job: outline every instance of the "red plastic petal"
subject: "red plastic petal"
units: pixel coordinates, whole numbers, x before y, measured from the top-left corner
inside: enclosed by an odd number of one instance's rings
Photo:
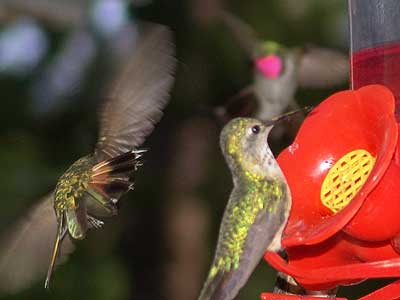
[[[395,300],[400,298],[400,280],[398,280],[384,287],[365,296],[359,299],[362,300],[372,300],[370,299],[379,300],[384,300],[393,299]]]
[[[371,278],[385,278],[400,277],[400,259],[399,257],[391,259],[382,260],[371,262],[351,263],[343,265],[322,267],[305,266],[301,266],[288,263],[276,253],[272,252],[267,252],[264,257],[272,267],[280,271],[295,277],[300,284],[307,289],[314,290],[325,290],[333,288],[339,285],[353,284]]]
[[[275,294],[271,293],[262,293],[261,296],[261,300],[319,300],[324,299],[320,297],[322,296],[314,296],[294,295]],[[336,297],[333,299],[338,300],[347,300],[347,298],[340,298]]]
[[[368,196],[354,218],[347,224],[343,230],[354,237],[366,241],[381,241],[393,238],[396,235],[400,232],[400,220],[399,216],[400,208],[400,168],[395,163],[391,163],[382,179],[373,191]]]
[[[286,177],[291,190],[293,202],[291,213],[282,243],[285,247],[289,247],[305,244],[315,244],[327,239],[344,227],[357,212],[360,208],[367,195],[371,192],[382,177],[389,165],[397,142],[397,126],[394,116],[394,98],[391,92],[383,86],[377,85],[370,85],[355,91],[346,91],[337,93],[328,98],[312,111],[303,123],[293,144],[283,151],[278,157],[278,161]],[[356,149],[364,149],[376,157],[375,165],[368,179],[358,193],[346,207],[336,214],[331,213],[320,201],[320,191],[323,180],[331,167],[337,161],[344,155]]]

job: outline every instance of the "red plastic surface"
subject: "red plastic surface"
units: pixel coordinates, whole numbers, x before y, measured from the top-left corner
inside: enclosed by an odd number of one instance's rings
[[[400,258],[364,263],[357,263],[335,267],[317,268],[304,269],[289,264],[277,254],[272,252],[267,252],[265,255],[265,259],[275,268],[279,269],[280,271],[293,276],[307,289],[314,290],[325,290],[347,282],[351,284],[355,282],[360,282],[368,278],[383,278],[400,277]]]
[[[391,161],[397,142],[398,129],[394,115],[394,99],[392,94],[385,86],[371,85],[362,88],[356,91],[345,91],[334,94],[325,100],[311,112],[302,125],[294,142],[279,155],[278,161],[286,177],[291,190],[293,200],[291,214],[283,236],[282,242],[285,248],[303,245],[317,244],[331,237],[345,226],[356,214],[363,204],[368,194],[374,189],[385,173]],[[334,163],[344,155],[355,149],[365,149],[376,157],[376,163],[367,181],[345,209],[335,215],[323,206],[320,200],[320,191],[323,180]],[[400,219],[389,214],[382,214],[381,210],[373,211],[368,212],[370,217],[367,226],[361,227],[354,223],[348,230],[353,234],[363,236],[379,222],[379,226],[386,226],[389,217],[391,222],[399,223]],[[383,240],[388,237],[386,231],[379,239]],[[375,230],[373,240],[377,239]]]
[[[345,231],[354,237],[367,241],[380,241],[389,239],[398,234],[400,230],[400,219],[399,215],[400,211],[400,169],[398,165],[394,163],[391,163],[382,179],[373,191],[370,193],[360,209],[350,223],[345,226],[344,231]]]
[[[400,210],[400,152],[397,143],[399,129],[394,116],[394,96],[385,86],[371,85],[355,91],[346,91],[337,93],[328,98],[312,111],[302,125],[294,142],[278,156],[278,160],[290,186],[292,197],[292,210],[281,241],[288,255],[288,263],[275,253],[266,253],[265,258],[274,268],[292,276],[305,288],[311,290],[325,290],[341,285],[353,284],[369,278],[377,278],[400,277],[400,255],[396,249],[400,249],[400,218],[398,214]],[[323,206],[320,199],[320,192],[323,181],[332,166],[344,155],[356,149],[364,149],[376,158],[375,164],[366,182],[347,206],[335,214]],[[388,290],[397,288],[388,286]]]
[[[367,295],[358,299],[359,300],[396,300],[400,299],[400,280],[394,282],[389,284],[386,286]],[[320,297],[308,296],[300,296],[288,295],[268,293],[261,293],[261,300],[314,300],[321,299]],[[348,300],[345,298],[332,298],[338,300]]]
[[[400,299],[400,280],[398,280],[384,287],[365,296],[359,299],[362,300],[395,300]]]
[[[361,300],[400,300],[400,280],[394,282],[367,295],[358,299]],[[261,293],[261,300],[314,300],[321,299],[320,297],[312,296],[290,295],[281,294],[267,293]],[[346,300],[346,298],[334,298],[337,300]]]
[[[261,295],[261,299],[264,300],[316,300],[327,299],[315,296],[311,296],[293,295],[287,295],[268,293],[262,293]],[[345,298],[333,298],[336,300],[348,300]]]

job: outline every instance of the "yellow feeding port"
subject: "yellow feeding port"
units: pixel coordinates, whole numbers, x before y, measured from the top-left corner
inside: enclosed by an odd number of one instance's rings
[[[321,189],[320,197],[322,204],[334,213],[338,212],[348,205],[366,181],[374,166],[376,159],[367,151],[363,149],[358,149],[348,153],[339,159],[332,167],[329,171],[324,180]]]

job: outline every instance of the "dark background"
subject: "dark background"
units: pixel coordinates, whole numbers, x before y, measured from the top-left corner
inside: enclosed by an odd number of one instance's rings
[[[138,171],[136,189],[122,198],[119,217],[107,220],[103,230],[93,232],[83,241],[77,242],[77,249],[67,263],[57,269],[50,292],[43,290],[43,280],[20,294],[3,299],[116,299],[196,299],[211,262],[220,221],[232,186],[230,174],[220,153],[218,142],[220,125],[210,117],[207,108],[222,104],[251,82],[251,68],[248,59],[229,32],[215,15],[221,5],[253,26],[263,38],[274,40],[288,46],[301,46],[311,44],[340,49],[345,52],[348,48],[347,1],[293,0],[222,1],[217,0],[157,1],[134,1],[126,6],[124,22],[134,29],[139,19],[167,25],[174,31],[179,64],[170,104],[166,109],[164,117],[143,147],[150,149],[144,158],[144,166]],[[113,46],[128,38],[126,34],[108,35],[106,39],[93,24],[91,17],[95,6],[102,1],[76,1],[58,0],[48,7],[45,1],[37,1],[36,11],[17,2],[17,9],[0,1],[0,83],[2,116],[0,130],[0,189],[1,193],[0,228],[4,233],[19,216],[23,216],[38,199],[54,188],[57,179],[72,162],[93,150],[96,139],[98,106],[102,99],[114,62],[110,58]],[[18,39],[18,33],[9,30],[26,17],[40,28],[47,42],[47,49],[38,63],[32,66],[18,67],[18,62],[7,62],[7,54],[14,51],[6,47],[8,40],[17,37],[17,49],[26,49],[21,58],[33,56],[35,46]],[[262,262],[243,291],[241,299],[258,299],[261,291],[272,291],[275,273],[266,263]],[[336,89],[326,90],[300,90],[295,98],[301,106],[317,103]],[[90,37],[89,47],[73,44],[75,48],[60,67],[55,64],[66,48],[71,35],[82,32]],[[82,16],[69,18],[65,6],[77,7]],[[54,80],[56,86],[67,87],[61,92],[52,94],[51,84]],[[273,147],[276,153],[285,145],[278,143]],[[107,25],[109,17],[103,17],[101,22]]]

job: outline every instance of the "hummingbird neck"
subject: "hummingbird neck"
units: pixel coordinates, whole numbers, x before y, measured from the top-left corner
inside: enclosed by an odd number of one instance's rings
[[[286,181],[279,168],[279,172],[269,172],[272,170],[265,169],[265,172],[259,172],[259,170],[255,170],[249,171],[242,168],[236,168],[232,170],[234,181],[234,185],[239,188],[243,187],[246,188],[250,186],[261,186],[265,184],[270,182],[281,181],[286,182]]]
[[[263,159],[259,160],[251,161],[249,158],[245,160],[230,160],[230,168],[233,176],[236,180],[235,184],[241,184],[245,185],[252,184],[257,184],[268,181],[281,181],[286,182],[284,175],[276,161],[273,157],[272,153],[269,155],[265,155]]]

